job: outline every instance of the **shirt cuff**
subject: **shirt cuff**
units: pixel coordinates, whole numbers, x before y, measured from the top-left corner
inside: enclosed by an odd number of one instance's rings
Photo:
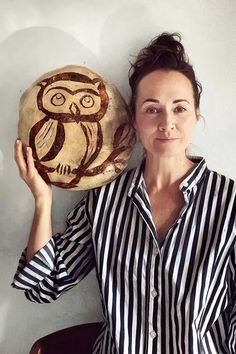
[[[54,268],[54,263],[56,254],[56,250],[54,237],[52,237],[45,246],[38,251],[31,260],[27,264],[26,257],[26,248],[23,252],[19,261],[18,267],[11,285],[14,288],[25,290],[31,289],[47,276],[51,273]]]

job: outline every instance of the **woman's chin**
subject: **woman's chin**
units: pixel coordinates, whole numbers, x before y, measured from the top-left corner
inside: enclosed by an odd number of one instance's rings
[[[159,158],[163,157],[164,158],[173,157],[177,156],[176,157],[181,155],[185,156],[185,150],[180,150],[168,147],[169,148],[163,148],[153,149],[152,154],[152,155],[157,157]]]

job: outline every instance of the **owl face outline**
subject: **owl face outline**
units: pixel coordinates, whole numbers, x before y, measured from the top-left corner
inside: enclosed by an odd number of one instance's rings
[[[50,85],[46,91],[45,89],[42,99],[43,106],[45,111],[55,113],[68,113],[77,116],[83,115],[96,114],[100,110],[101,106],[101,99],[98,88],[99,82],[92,86],[93,85],[83,83],[74,85],[75,86],[73,90],[69,88],[66,82],[62,84],[59,80],[59,82]]]
[[[77,73],[67,73],[58,74],[39,83],[40,89],[38,93],[37,100],[38,108],[48,116],[53,119],[59,120],[64,123],[69,122],[76,122],[78,123],[82,121],[93,122],[99,121],[105,115],[108,105],[109,99],[105,89],[105,85],[101,79],[91,79],[84,75]]]

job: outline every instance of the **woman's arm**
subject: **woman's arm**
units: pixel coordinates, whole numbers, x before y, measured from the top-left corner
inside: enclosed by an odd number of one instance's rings
[[[56,300],[58,297],[81,281],[93,268],[95,263],[92,239],[92,231],[91,218],[89,204],[93,202],[93,195],[92,191],[84,198],[79,203],[68,215],[67,226],[64,232],[56,234],[52,236],[51,223],[51,215],[52,193],[51,186],[46,184],[35,168],[31,148],[26,149],[26,155],[24,159],[24,150],[21,142],[16,142],[15,149],[15,159],[19,169],[20,175],[30,188],[35,200],[35,211],[27,248],[22,254],[12,285],[16,289],[24,290],[26,297],[30,300],[35,302],[46,303]]]
[[[28,242],[26,258],[28,262],[33,258],[34,254],[46,244],[50,239],[52,234],[51,217],[52,195],[52,190],[51,186],[47,184],[41,177],[35,167],[32,154],[32,149],[28,146],[24,152],[22,141],[17,140],[15,144],[15,160],[18,167],[21,178],[23,179],[30,189],[33,195],[35,202],[35,211]],[[23,156],[25,151],[25,157]]]
[[[13,281],[12,286],[17,289],[24,290],[26,296],[30,301],[44,303],[52,302],[64,293],[77,284],[94,268],[95,261],[92,238],[92,232],[89,213],[90,208],[88,205],[93,198],[92,192],[82,199],[79,203],[69,214],[67,220],[67,226],[63,233],[58,233],[52,236],[45,246],[40,249],[28,263],[26,259],[26,251],[23,252]]]

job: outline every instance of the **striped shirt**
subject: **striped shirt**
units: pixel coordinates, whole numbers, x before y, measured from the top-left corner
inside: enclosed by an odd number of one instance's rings
[[[104,318],[104,324],[93,348],[93,354],[191,354],[207,354],[236,353],[236,189],[232,180],[208,169],[204,159],[195,158],[196,167],[180,185],[186,203],[176,221],[169,230],[161,248],[158,242],[158,235],[152,218],[149,198],[146,189],[143,174],[143,164],[125,173],[112,182],[104,186],[90,191],[87,195],[68,216],[67,227],[64,233],[54,235],[51,239],[34,257],[26,266],[24,251],[13,282],[13,287],[25,290],[26,297],[32,301],[45,303],[53,301],[80,281],[95,267],[101,295]]]

